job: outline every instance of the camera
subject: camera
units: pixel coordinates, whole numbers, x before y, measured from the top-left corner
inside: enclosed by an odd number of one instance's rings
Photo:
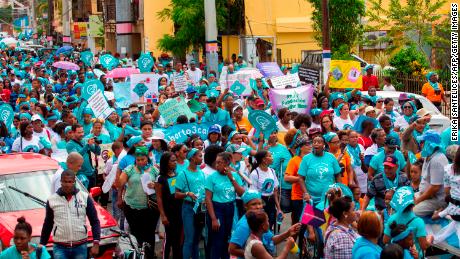
[[[95,144],[99,144],[98,145],[102,144],[102,141],[95,138],[94,140]]]

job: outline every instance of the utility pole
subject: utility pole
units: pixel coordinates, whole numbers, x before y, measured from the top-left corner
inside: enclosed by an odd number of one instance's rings
[[[47,35],[49,36],[53,36],[54,33],[53,32],[54,14],[54,1],[52,0],[48,0],[48,22]]]
[[[325,85],[327,78],[330,68],[331,57],[331,53],[330,32],[329,19],[328,0],[321,0],[322,16],[322,44],[323,50],[322,54],[323,72],[323,82]]]
[[[208,68],[207,75],[212,70],[217,73],[216,77],[219,78],[218,71],[218,53],[217,32],[216,13],[216,9],[215,0],[204,0],[205,14],[205,33],[206,45],[205,49],[206,53],[206,64]]]

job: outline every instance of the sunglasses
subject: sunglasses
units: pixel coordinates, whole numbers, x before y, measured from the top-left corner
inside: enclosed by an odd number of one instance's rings
[[[379,101],[376,102],[378,103],[383,103],[383,100],[379,100]]]

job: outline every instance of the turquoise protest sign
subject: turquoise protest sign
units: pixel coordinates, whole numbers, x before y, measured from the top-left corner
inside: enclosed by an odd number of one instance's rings
[[[267,139],[272,132],[277,129],[276,122],[272,116],[271,116],[267,113],[265,111],[255,110],[256,111],[251,111],[248,117],[251,124],[260,134],[261,131],[264,135],[264,138]]]
[[[151,72],[152,69],[154,65],[154,61],[150,53],[143,53],[139,58],[137,61],[139,69],[141,73],[147,72]]]
[[[119,60],[111,55],[109,54],[105,54],[100,57],[100,63],[103,67],[109,69],[107,70],[111,70],[114,68],[119,64]]]
[[[133,91],[140,97],[143,97],[146,92],[148,91],[148,87],[143,83],[139,83],[137,84],[136,84],[134,88],[133,87]]]
[[[95,94],[98,89],[102,91],[100,92],[104,92],[104,87],[101,82],[100,80],[92,79],[94,80],[89,80],[84,82],[81,92],[81,97],[86,100],[88,100],[91,96]]]
[[[242,85],[238,80],[234,82],[230,88],[231,91],[238,95],[241,95],[245,90],[246,89],[244,85]]]
[[[93,64],[91,64],[93,60],[93,53],[89,51],[85,51],[80,53],[80,58],[85,65],[87,66],[91,66]]]
[[[207,139],[208,135],[208,130],[212,125],[216,124],[221,125],[225,124],[225,122],[208,122],[204,123],[197,123],[177,124],[162,130],[165,135],[165,140],[169,142],[170,141],[174,141],[177,143],[183,143],[187,141],[188,137],[195,134],[199,136],[203,140]]]
[[[180,98],[182,97],[176,97],[178,98],[169,99],[164,103],[158,107],[160,113],[167,125],[174,124],[179,116],[182,115],[186,115],[188,119],[192,118],[196,117],[195,116],[187,105],[184,99]]]
[[[2,120],[5,124],[8,130],[10,129],[14,118],[14,113],[13,109],[10,104],[2,103],[4,104],[0,105],[0,114],[1,122]]]
[[[3,42],[0,42],[0,49],[3,49],[1,50],[6,49],[7,49],[7,45]]]
[[[134,103],[133,102],[131,98],[131,94],[130,90],[131,90],[130,86],[130,82],[121,82],[117,83],[113,83],[113,90],[115,101],[116,106],[121,109],[128,108],[130,104]]]

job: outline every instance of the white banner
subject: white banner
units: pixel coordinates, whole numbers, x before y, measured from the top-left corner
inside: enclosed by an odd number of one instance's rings
[[[298,74],[299,73],[295,73],[293,74],[289,74],[282,76],[276,77],[272,77],[270,80],[274,88],[283,89],[288,85],[293,86],[291,87],[296,87],[299,85],[300,81]]]
[[[176,92],[184,92],[187,88],[188,82],[185,74],[183,75],[178,75],[174,76],[173,83],[174,81],[174,88]]]
[[[98,89],[88,100],[88,105],[92,110],[96,118],[102,118],[104,119],[108,117],[114,110],[110,108],[102,92]]]
[[[154,73],[145,73],[141,74],[131,74],[130,78],[131,100],[135,103],[138,102],[145,102],[133,91],[136,86],[136,85],[140,83],[145,85],[148,89],[145,93],[144,96],[146,98],[150,96],[152,98],[158,96],[158,81],[160,77],[164,77],[167,78],[166,73],[162,76],[159,75]]]
[[[233,85],[235,81],[239,81],[244,87],[245,85],[245,90],[242,94],[242,96],[246,96],[251,95],[252,91],[251,87],[250,86],[250,79],[262,78],[263,77],[259,70],[254,68],[245,68],[241,69],[238,71],[231,74],[230,75],[227,71],[227,66],[225,66],[222,70],[219,80],[219,82],[222,91],[226,89],[226,88],[230,88]]]

